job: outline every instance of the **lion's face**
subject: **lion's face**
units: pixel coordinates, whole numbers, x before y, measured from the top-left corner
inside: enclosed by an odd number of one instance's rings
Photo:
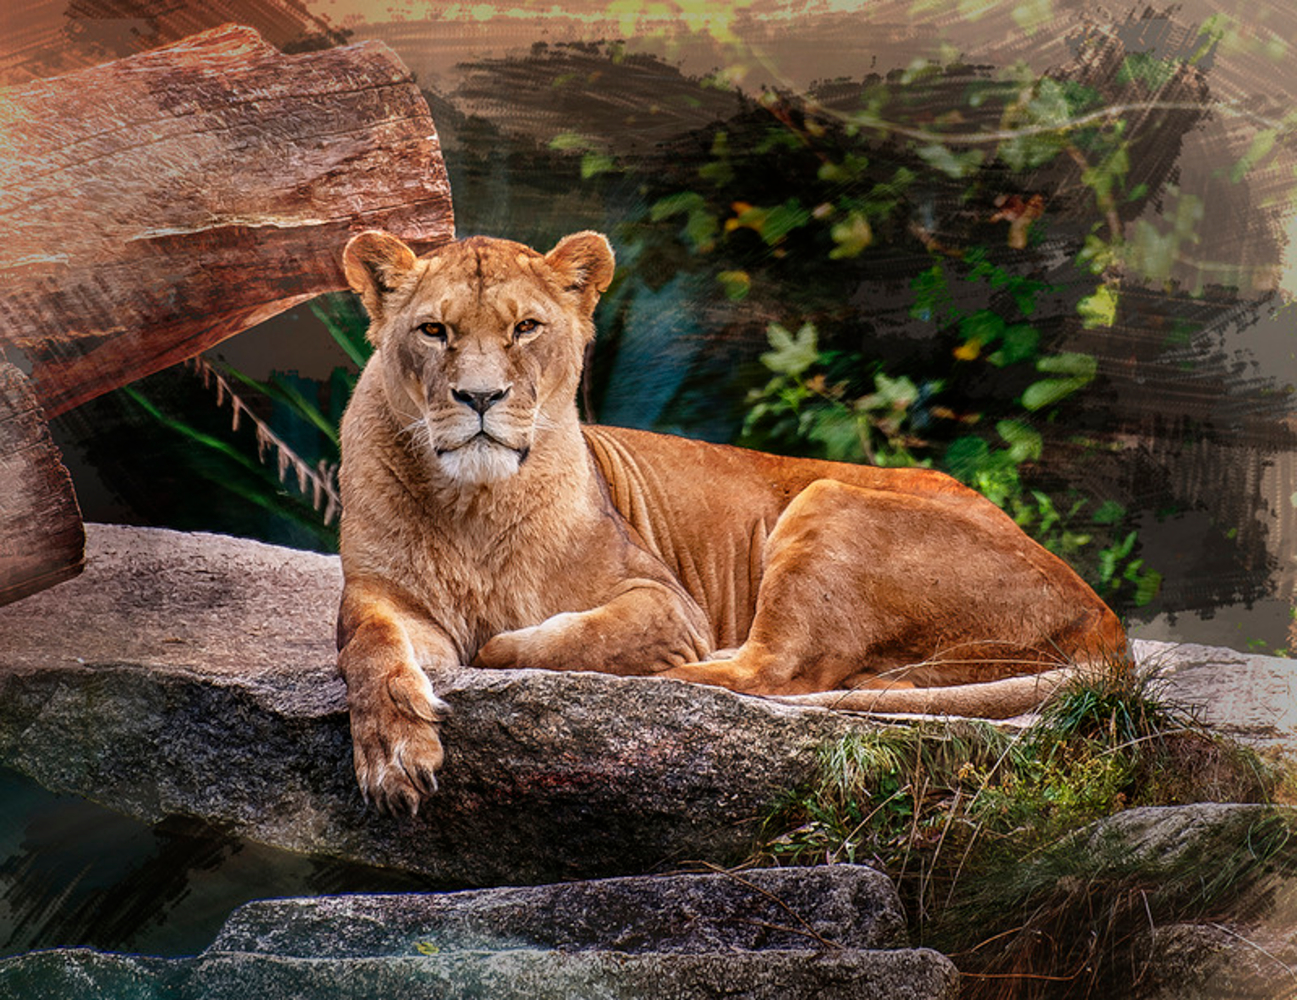
[[[611,280],[614,259],[606,240],[595,232],[567,237],[545,256],[514,242],[481,238],[453,242],[419,259],[395,237],[370,231],[353,238],[343,255],[348,281],[361,296],[371,317],[370,335],[383,366],[388,404],[439,476],[459,486],[479,486],[512,477],[526,461],[540,433],[572,418],[584,350],[593,333],[592,313],[599,294]]]

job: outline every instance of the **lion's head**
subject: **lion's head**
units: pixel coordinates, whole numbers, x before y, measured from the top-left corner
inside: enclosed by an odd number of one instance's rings
[[[592,315],[600,293],[608,287],[614,270],[613,254],[604,236],[589,231],[566,237],[546,255],[510,241],[476,237],[446,244],[420,258],[395,236],[373,231],[354,236],[344,251],[344,268],[349,284],[360,295],[371,320],[368,336],[382,356],[388,405],[414,441],[425,447],[430,467],[440,478],[460,486],[478,486],[511,477],[525,462],[539,433],[572,418],[585,347],[594,334]]]

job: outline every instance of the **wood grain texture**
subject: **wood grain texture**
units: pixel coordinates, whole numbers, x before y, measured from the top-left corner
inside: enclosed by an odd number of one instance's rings
[[[428,107],[399,59],[380,42],[285,57],[250,29],[226,25],[157,50],[49,80],[0,91],[0,216],[6,235],[0,246],[0,350],[28,358],[35,392],[50,417],[120,385],[187,358],[311,296],[346,287],[339,256],[348,234],[370,228],[390,229],[422,251],[454,236],[449,185]]]
[[[83,569],[85,534],[71,480],[47,428],[44,416],[25,377],[12,365],[0,361],[0,605],[7,604],[77,575]]]

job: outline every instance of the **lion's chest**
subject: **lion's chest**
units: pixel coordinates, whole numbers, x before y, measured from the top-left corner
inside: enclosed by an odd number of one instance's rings
[[[517,538],[488,537],[476,540],[432,531],[419,540],[418,557],[407,567],[408,587],[428,611],[434,622],[453,638],[467,662],[492,635],[536,625],[559,613],[589,610],[606,599],[603,567],[570,551],[560,555]]]

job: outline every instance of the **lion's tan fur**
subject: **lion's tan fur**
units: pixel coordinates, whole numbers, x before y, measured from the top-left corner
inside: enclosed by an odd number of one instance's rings
[[[347,683],[361,789],[388,808],[413,807],[434,788],[442,753],[435,726],[442,708],[427,678],[456,664],[598,670],[689,679],[752,693],[885,711],[944,711],[1005,717],[1030,707],[1046,694],[1061,664],[1124,651],[1124,635],[1115,617],[1076,575],[983,498],[943,474],[783,458],[661,435],[579,424],[574,401],[595,302],[612,277],[612,253],[598,234],[575,234],[545,256],[508,241],[475,239],[451,244],[419,260],[394,238],[370,232],[354,239],[343,256],[349,279],[371,313],[375,351],[343,422],[342,555],[346,584],[339,619],[339,668]]]

